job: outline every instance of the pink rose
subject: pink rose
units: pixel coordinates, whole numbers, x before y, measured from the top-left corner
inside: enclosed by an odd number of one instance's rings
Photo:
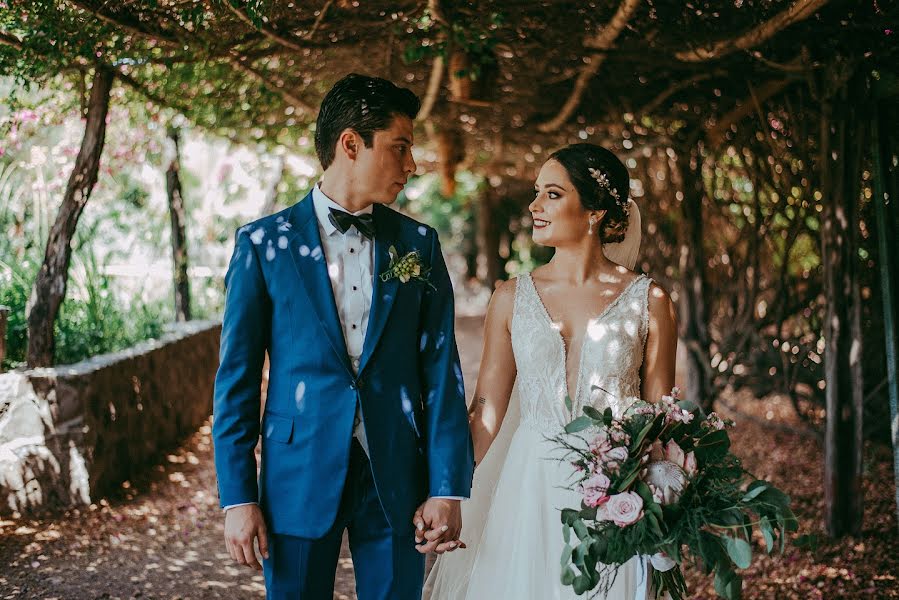
[[[584,500],[586,505],[590,507],[595,507],[601,504],[608,498],[607,491],[610,484],[610,479],[605,475],[601,473],[596,473],[582,484],[582,490],[585,496]]]
[[[608,462],[612,461],[616,461],[621,462],[628,458],[628,451],[624,446],[620,446],[611,449],[603,455],[603,460]]]
[[[633,492],[624,492],[610,496],[609,501],[602,505],[603,520],[610,520],[620,527],[624,527],[632,524],[643,518],[643,500],[639,495]]]

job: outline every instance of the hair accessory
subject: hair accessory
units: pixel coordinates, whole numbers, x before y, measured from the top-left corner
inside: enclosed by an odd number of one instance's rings
[[[591,177],[596,180],[599,186],[608,191],[619,206],[626,207],[626,201],[622,202],[618,191],[612,187],[607,175],[599,169],[590,167],[588,171]]]

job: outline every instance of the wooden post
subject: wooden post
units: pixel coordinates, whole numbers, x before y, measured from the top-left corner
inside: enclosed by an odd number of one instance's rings
[[[103,65],[96,68],[87,109],[86,124],[81,146],[55,221],[49,233],[43,262],[36,278],[28,305],[28,336],[27,363],[30,368],[51,366],[54,359],[55,342],[54,337],[54,324],[66,292],[69,265],[72,251],[71,244],[80,217],[96,182],[104,143],[111,88],[115,78],[115,71],[110,67]]]
[[[874,115],[871,142],[874,171],[873,186],[877,225],[878,251],[883,302],[888,393],[891,418],[891,435],[893,448],[896,508],[899,523],[899,282],[899,253],[893,237],[899,228],[899,189],[896,169],[891,170],[892,157],[895,153],[895,138],[891,139],[889,133],[895,124],[895,112],[891,116],[886,99],[881,99],[877,104]]]

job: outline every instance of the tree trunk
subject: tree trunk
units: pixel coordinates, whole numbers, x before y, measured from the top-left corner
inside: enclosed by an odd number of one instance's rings
[[[871,145],[874,165],[874,198],[877,222],[878,254],[880,266],[885,332],[885,341],[888,393],[891,418],[891,436],[893,448],[895,499],[897,514],[897,523],[899,523],[899,251],[892,237],[899,228],[899,204],[893,199],[897,198],[897,173],[892,158],[896,153],[894,128],[896,124],[896,110],[890,110],[889,102],[894,102],[895,98],[879,100],[874,119]]]
[[[186,219],[180,176],[180,159],[179,132],[175,129],[171,129],[168,134],[173,146],[173,155],[166,173],[166,185],[171,223],[171,236],[173,263],[173,279],[175,310],[175,319],[179,322],[191,320],[190,297],[190,284],[188,274],[188,258],[185,227]]]
[[[863,136],[857,116],[858,107],[850,102],[849,91],[854,85],[844,83],[838,95],[822,102],[819,170],[824,201],[821,231],[821,250],[825,294],[827,305],[824,326],[825,353],[824,360],[826,417],[825,442],[825,521],[828,534],[835,537],[860,533],[863,513],[862,462],[863,438],[863,382],[861,360],[861,321],[858,254],[858,198],[860,191]]]
[[[115,75],[113,70],[106,66],[100,66],[95,70],[88,106],[85,130],[81,146],[58,213],[49,234],[43,262],[36,278],[29,303],[27,363],[30,368],[53,365],[55,347],[54,324],[66,292],[69,265],[71,257],[71,244],[80,216],[97,180],[99,165],[105,138],[106,123],[111,89]]]
[[[279,187],[284,178],[286,171],[286,162],[283,156],[278,156],[276,164],[276,176],[274,177],[270,186],[266,193],[264,205],[260,216],[264,217],[273,214],[277,205]]]
[[[704,185],[702,177],[702,157],[698,145],[690,149],[689,160],[685,154],[679,154],[676,171],[679,177],[678,187],[684,191],[681,201],[682,220],[680,231],[680,260],[681,286],[682,296],[679,300],[680,324],[680,338],[684,341],[687,359],[686,370],[687,377],[684,399],[692,401],[705,410],[711,410],[713,406],[710,342],[708,327],[708,311],[706,301],[705,255],[703,246],[704,234],[704,225],[702,209],[704,193]]]
[[[495,288],[497,282],[502,276],[502,261],[499,253],[500,241],[500,230],[496,221],[496,212],[500,200],[497,188],[488,184],[479,204],[478,220],[480,253],[478,262],[479,266],[478,272],[481,279],[491,290]]]
[[[2,364],[6,357],[7,345],[6,339],[8,319],[10,308],[6,306],[0,306],[0,372],[3,372]]]

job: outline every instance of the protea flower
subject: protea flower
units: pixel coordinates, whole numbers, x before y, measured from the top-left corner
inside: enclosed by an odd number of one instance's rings
[[[659,439],[653,443],[650,453],[650,461],[646,468],[644,479],[646,483],[660,492],[662,505],[669,505],[677,502],[686,486],[689,478],[695,475],[697,471],[697,465],[694,453],[692,451],[686,454],[674,440],[670,440],[664,447]]]

